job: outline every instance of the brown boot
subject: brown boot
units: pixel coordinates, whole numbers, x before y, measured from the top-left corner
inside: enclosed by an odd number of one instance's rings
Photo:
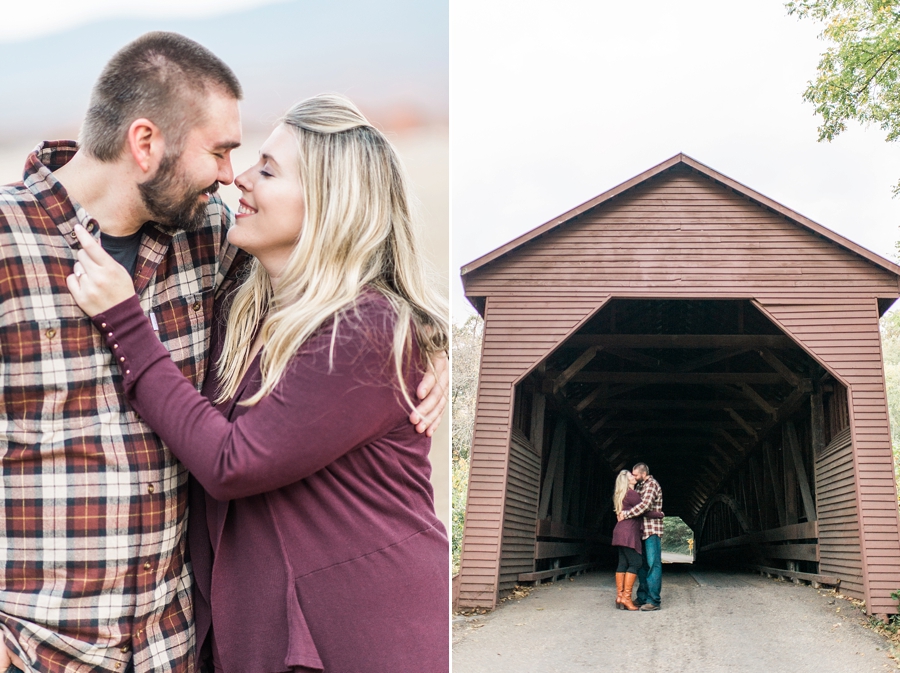
[[[624,609],[624,606],[622,604],[622,599],[624,595],[625,579],[625,572],[617,572],[616,575],[617,595],[616,602],[616,609]]]
[[[632,611],[636,611],[639,609],[632,603],[632,595],[633,587],[637,577],[637,575],[633,573],[625,573],[624,590],[622,596],[621,605],[626,609]]]

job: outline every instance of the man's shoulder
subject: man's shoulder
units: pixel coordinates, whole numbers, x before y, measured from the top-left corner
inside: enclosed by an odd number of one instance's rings
[[[24,229],[30,229],[39,220],[50,221],[47,215],[34,195],[23,182],[0,185],[0,232],[8,233],[12,230],[20,231]]]
[[[0,185],[0,212],[11,207],[19,207],[25,203],[35,203],[35,197],[22,181],[4,185]]]

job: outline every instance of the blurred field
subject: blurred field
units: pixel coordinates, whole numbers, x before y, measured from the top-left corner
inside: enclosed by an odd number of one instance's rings
[[[425,248],[431,265],[435,270],[434,282],[439,285],[445,297],[449,295],[449,157],[448,132],[446,126],[432,126],[415,128],[389,135],[406,165],[414,193],[419,202]],[[435,503],[438,515],[449,531],[450,517],[450,487],[449,480],[450,440],[450,419],[449,408],[444,417],[441,428],[434,438],[431,457],[433,467],[432,482],[435,492]],[[26,157],[40,139],[30,139],[0,145],[0,185],[21,180]],[[233,153],[233,167],[238,174],[255,163],[259,148],[267,135],[259,132],[244,135],[243,146]],[[230,207],[236,208],[240,192],[231,185],[220,190],[225,201]]]

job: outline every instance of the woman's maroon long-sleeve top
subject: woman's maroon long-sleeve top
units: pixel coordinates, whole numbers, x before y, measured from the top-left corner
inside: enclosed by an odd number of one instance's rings
[[[214,408],[215,376],[210,374],[201,396],[181,374],[155,335],[135,296],[95,318],[121,363],[125,390],[135,409],[158,434],[207,492],[191,493],[190,551],[195,577],[195,605],[198,651],[212,623],[220,662],[226,672],[253,673],[323,670],[336,673],[448,671],[448,543],[445,529],[435,516],[428,458],[430,439],[414,431],[391,362],[394,314],[385,297],[368,291],[340,322],[330,365],[331,325],[327,325],[303,346],[275,390],[252,407],[237,405],[260,389],[259,358],[250,365],[234,398]],[[410,390],[422,375],[413,366],[405,373]]]
[[[613,531],[612,542],[612,546],[618,546],[629,547],[636,550],[638,553],[642,553],[642,535],[643,517],[636,517],[631,519],[626,519],[617,522]],[[641,497],[639,493],[632,489],[628,489],[625,494],[622,506],[623,510],[628,509],[635,506],[641,502]]]

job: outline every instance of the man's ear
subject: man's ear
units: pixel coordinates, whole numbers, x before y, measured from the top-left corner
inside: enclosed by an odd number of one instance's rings
[[[159,128],[151,121],[145,118],[139,118],[132,122],[127,131],[126,140],[127,149],[140,171],[145,174],[154,172],[161,162],[165,151],[165,145],[162,133]]]

